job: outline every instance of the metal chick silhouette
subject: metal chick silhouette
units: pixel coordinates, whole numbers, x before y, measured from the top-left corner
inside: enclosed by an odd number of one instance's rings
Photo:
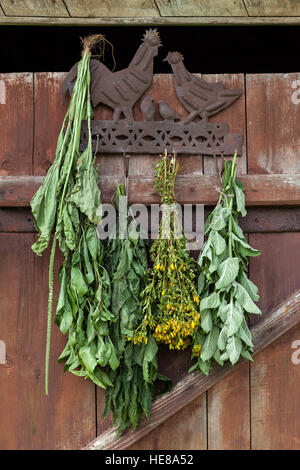
[[[230,105],[242,95],[242,89],[225,89],[223,82],[209,83],[201,78],[194,75],[187,70],[183,63],[183,55],[178,52],[169,52],[167,56],[164,60],[168,62],[171,66],[173,74],[173,79],[177,97],[183,106],[190,114],[185,120],[185,124],[191,122],[196,116],[200,116],[203,120],[203,125],[207,126],[208,118],[224,109]]]

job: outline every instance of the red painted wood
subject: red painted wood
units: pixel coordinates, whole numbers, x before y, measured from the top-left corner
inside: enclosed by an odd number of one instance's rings
[[[9,74],[0,74],[0,159],[0,175],[13,175],[32,174],[33,148],[33,73],[11,73]]]

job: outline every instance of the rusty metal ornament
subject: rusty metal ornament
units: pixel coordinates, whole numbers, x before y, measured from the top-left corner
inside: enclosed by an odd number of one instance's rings
[[[156,29],[149,29],[145,34],[141,44],[127,68],[113,73],[100,61],[92,59],[90,63],[91,79],[91,99],[93,107],[103,104],[113,109],[113,120],[93,120],[91,125],[93,145],[93,150],[100,153],[144,153],[157,154],[165,151],[188,154],[217,155],[233,155],[236,149],[238,156],[242,153],[243,135],[229,133],[229,126],[225,123],[210,123],[208,118],[229,106],[242,95],[242,89],[225,89],[223,82],[209,83],[188,71],[183,63],[183,56],[178,52],[169,52],[165,60],[170,64],[173,75],[173,81],[177,98],[190,115],[181,121],[178,113],[165,103],[162,99],[158,101],[159,112],[163,120],[155,121],[155,104],[153,98],[145,94],[151,84],[153,77],[153,62],[161,43],[159,35]],[[77,63],[70,70],[63,84],[62,91],[62,98],[68,90],[71,95],[77,75]],[[144,95],[140,105],[144,121],[135,121],[132,110],[134,105]],[[81,148],[85,148],[87,141],[86,123],[82,127]]]

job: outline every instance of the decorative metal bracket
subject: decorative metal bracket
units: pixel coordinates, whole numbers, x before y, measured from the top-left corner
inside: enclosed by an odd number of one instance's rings
[[[135,121],[132,112],[133,106],[145,93],[151,84],[153,76],[153,61],[161,44],[159,34],[156,30],[149,29],[145,34],[141,44],[128,67],[117,72],[112,72],[100,61],[92,59],[90,64],[91,78],[91,99],[94,108],[102,103],[113,109],[113,120],[92,120],[92,134],[94,151],[101,153],[148,153],[155,154],[165,151],[189,154],[216,155],[233,155],[236,149],[238,156],[242,153],[243,136],[239,134],[230,134],[228,125],[224,123],[212,123],[208,121],[209,117],[228,107],[242,95],[242,89],[226,89],[222,82],[210,83],[187,71],[183,63],[183,56],[178,52],[169,52],[165,60],[170,64],[173,74],[173,81],[177,98],[190,115],[182,121],[178,113],[162,100],[158,101],[159,112],[164,121],[155,121],[155,103],[151,96],[145,95],[140,105],[143,116],[143,121]],[[63,84],[62,91],[63,98],[68,89],[71,95],[77,75],[77,63],[70,70]],[[81,139],[81,149],[87,145],[87,123],[83,124]],[[120,119],[123,114],[124,118]]]
[[[227,123],[217,124],[209,122],[205,128],[197,123],[192,122],[187,124],[181,122],[175,123],[162,121],[144,122],[138,122],[128,123],[125,119],[116,124],[112,121],[93,120],[91,126],[92,132],[93,150],[102,153],[147,153],[154,154],[161,153],[165,150],[178,153],[212,155],[233,155],[236,149],[239,156],[242,152],[242,146],[243,136],[239,134],[230,134]],[[87,125],[85,124],[82,131],[82,150],[87,144]]]

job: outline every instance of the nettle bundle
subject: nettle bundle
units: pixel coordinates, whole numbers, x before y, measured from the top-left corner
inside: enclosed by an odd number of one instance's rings
[[[112,385],[107,373],[102,369],[108,362],[113,370],[119,365],[113,344],[108,335],[109,330],[108,322],[115,319],[109,309],[110,299],[110,279],[102,264],[102,246],[99,242],[95,227],[101,219],[101,202],[97,173],[92,152],[91,121],[93,114],[90,97],[90,65],[91,48],[104,41],[103,35],[95,35],[84,39],[82,57],[78,64],[77,79],[75,83],[70,102],[58,139],[55,159],[43,183],[31,201],[31,206],[39,236],[31,249],[40,256],[50,242],[51,232],[55,231],[51,252],[49,268],[49,291],[45,389],[48,394],[48,377],[53,289],[53,267],[57,240],[65,259],[59,274],[61,287],[56,311],[55,320],[64,335],[69,331],[68,342],[59,360],[65,360],[65,369],[77,375],[88,377],[101,387]],[[83,119],[88,121],[88,144],[83,153],[79,152],[80,134]]]
[[[133,337],[134,343],[142,343],[147,341],[147,331],[148,325],[153,332],[153,336],[158,342],[167,344],[170,349],[183,350],[192,343],[192,335],[199,325],[200,320],[199,307],[199,297],[195,285],[196,263],[189,255],[186,245],[187,241],[180,223],[179,223],[174,190],[175,180],[179,169],[179,165],[175,157],[169,158],[166,153],[156,167],[155,188],[161,197],[161,201],[163,209],[158,238],[154,242],[150,251],[153,268],[149,270],[149,282],[142,294],[142,306],[144,317],[140,325],[136,330]]]
[[[121,233],[119,216],[116,226],[105,247],[105,263],[111,277],[112,295],[111,310],[116,319],[116,323],[111,323],[109,333],[117,353],[119,368],[115,371],[111,370],[109,374],[113,387],[108,387],[106,391],[106,401],[105,416],[112,410],[114,423],[120,432],[130,426],[137,427],[139,419],[144,413],[149,419],[152,403],[153,383],[158,377],[156,356],[158,347],[148,327],[145,332],[145,341],[143,345],[137,345],[128,341],[143,316],[140,295],[147,283],[147,256],[145,243],[131,215],[127,214],[127,222],[128,230],[126,234]],[[124,185],[118,185],[116,192],[116,209],[120,208],[119,201],[121,196],[126,197]]]
[[[198,293],[201,298],[200,306],[201,316],[201,328],[195,336],[194,355],[197,361],[190,370],[200,369],[203,373],[208,374],[211,369],[213,360],[222,365],[228,360],[234,365],[242,356],[252,361],[253,346],[250,332],[247,325],[247,319],[250,313],[257,314],[261,313],[255,302],[259,301],[258,288],[247,278],[247,268],[249,257],[258,256],[260,252],[250,247],[238,223],[238,214],[246,216],[244,190],[243,186],[236,178],[236,153],[232,161],[226,161],[219,202],[206,220],[205,231],[207,239],[201,251],[198,261],[200,272],[198,280]]]

